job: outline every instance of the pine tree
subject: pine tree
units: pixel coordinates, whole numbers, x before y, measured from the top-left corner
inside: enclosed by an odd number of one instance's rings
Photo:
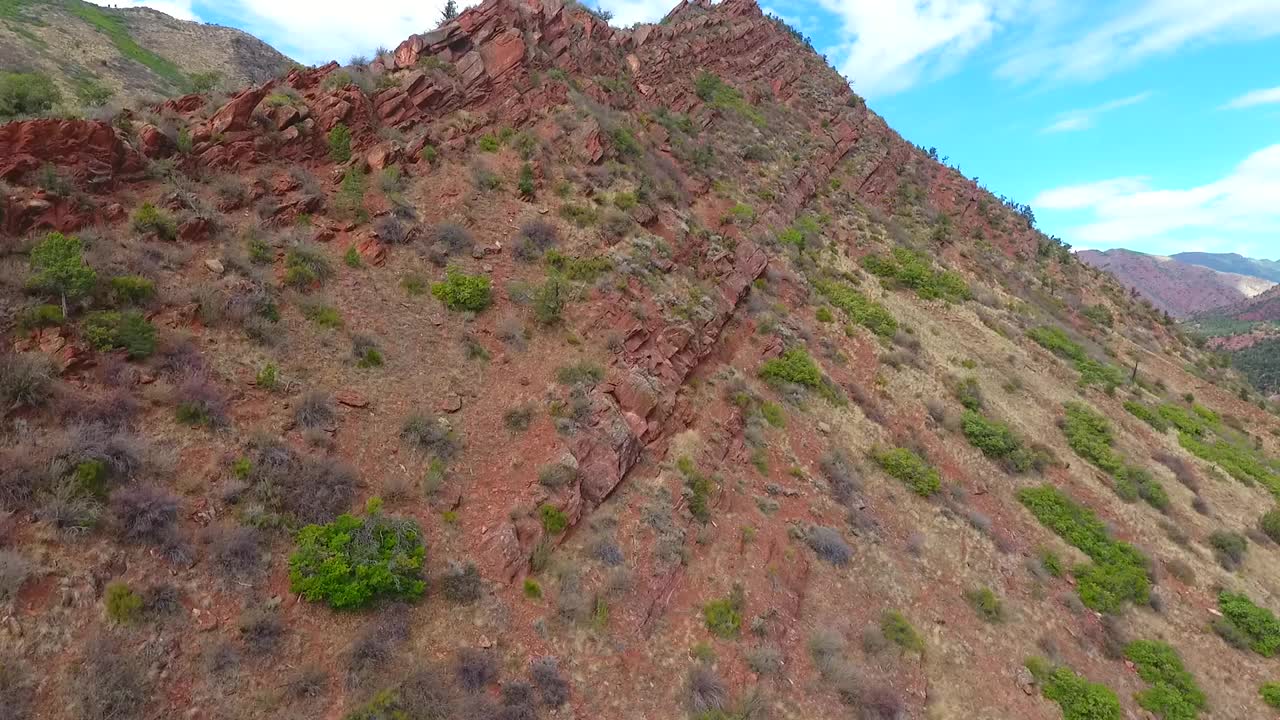
[[[84,262],[80,239],[57,232],[52,232],[30,251],[30,263],[35,274],[32,279],[33,285],[60,295],[63,317],[67,317],[67,298],[84,295],[91,290],[96,279],[96,272]]]
[[[445,5],[442,11],[440,25],[443,25],[451,21],[457,17],[459,13],[456,1],[454,0],[448,0]]]

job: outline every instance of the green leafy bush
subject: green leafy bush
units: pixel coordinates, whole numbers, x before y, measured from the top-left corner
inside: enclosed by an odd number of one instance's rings
[[[551,504],[547,503],[539,506],[539,516],[543,527],[546,532],[553,535],[557,535],[565,531],[570,523],[567,516],[562,510]]]
[[[1078,361],[1086,359],[1087,355],[1083,347],[1072,340],[1062,328],[1051,326],[1042,326],[1029,330],[1026,335],[1046,349],[1062,358]]]
[[[328,133],[326,138],[330,157],[334,162],[344,163],[350,160],[352,152],[351,145],[352,139],[350,130],[344,123],[337,123]]]
[[[156,331],[141,312],[131,310],[123,312],[111,311],[100,311],[91,313],[84,318],[82,329],[85,339],[95,348],[103,351],[117,349],[125,350],[130,358],[135,359],[147,357],[154,352],[156,344]]]
[[[757,126],[764,126],[766,122],[764,116],[747,102],[742,93],[716,75],[704,71],[695,79],[695,91],[698,97],[718,110],[734,112],[741,115]]]
[[[1163,433],[1167,431],[1170,426],[1169,422],[1165,418],[1160,415],[1158,411],[1144,404],[1134,401],[1128,401],[1124,403],[1124,408],[1133,415],[1149,425],[1158,432]]]
[[[1259,523],[1259,529],[1275,542],[1280,543],[1280,508],[1273,508],[1261,517]]]
[[[1262,685],[1259,689],[1259,693],[1264,702],[1269,706],[1273,708],[1280,709],[1280,682],[1272,682]]]
[[[873,453],[873,457],[887,474],[901,481],[919,496],[928,497],[937,492],[942,487],[939,472],[913,451],[907,448],[894,448]]]
[[[118,304],[139,305],[145,303],[155,296],[155,285],[151,280],[135,275],[113,277],[110,281],[110,290],[113,301]]]
[[[177,228],[176,223],[170,214],[146,201],[134,211],[132,218],[132,227],[136,232],[144,234],[153,234],[160,239],[171,240],[176,237]]]
[[[1210,428],[1204,417],[1195,412],[1172,403],[1163,403],[1157,410],[1160,417],[1175,427],[1181,432],[1198,437],[1203,437]]]
[[[1027,661],[1027,666],[1040,683],[1044,697],[1055,702],[1061,707],[1064,720],[1119,720],[1123,717],[1121,707],[1115,693],[1103,684],[1090,682],[1067,667],[1049,668],[1045,662],[1037,657]]]
[[[1246,445],[1233,443],[1221,438],[1216,438],[1210,443],[1183,431],[1179,436],[1179,444],[1189,452],[1204,460],[1217,464],[1231,476],[1247,484],[1258,483],[1269,489],[1274,494],[1280,497],[1280,474],[1270,466],[1257,450]]]
[[[921,253],[902,247],[895,247],[888,256],[870,255],[863,258],[863,267],[869,272],[882,278],[892,280],[915,291],[921,299],[940,299],[950,302],[960,302],[971,298],[970,289],[962,277],[953,271],[935,271],[929,258]]]
[[[124,581],[114,581],[107,585],[104,595],[104,604],[108,617],[117,622],[125,623],[132,622],[137,619],[143,609],[143,600],[141,596],[130,588]]]
[[[1077,580],[1077,591],[1085,605],[1100,612],[1116,612],[1127,602],[1146,603],[1150,593],[1149,560],[1131,545],[1111,539],[1104,524],[1087,508],[1077,503],[1051,484],[1019,490],[1018,499],[1044,525],[1091,558],[1093,564],[1072,568]]]
[[[368,213],[366,209],[364,200],[367,186],[367,179],[363,172],[356,167],[350,167],[343,173],[338,192],[333,201],[334,211],[339,217],[357,222],[364,222],[368,220]]]
[[[823,377],[819,368],[805,349],[797,346],[788,349],[779,356],[765,362],[759,371],[760,377],[772,382],[787,382],[815,389],[823,386]]]
[[[1044,451],[1026,448],[1021,439],[1014,434],[1006,425],[989,420],[975,410],[966,410],[962,418],[962,430],[969,442],[991,459],[1000,461],[1010,471],[1017,472],[1040,471],[1050,463],[1050,458]]]
[[[1002,602],[991,589],[984,587],[970,590],[965,593],[965,598],[981,618],[992,623],[1001,622],[1004,618],[1004,611]]]
[[[677,467],[684,479],[689,510],[694,518],[704,523],[710,521],[710,496],[715,486],[713,479],[700,471],[688,456],[682,456],[677,462]]]
[[[1164,720],[1195,720],[1206,704],[1205,695],[1199,688],[1194,678],[1185,668],[1177,652],[1166,643],[1145,640],[1131,642],[1125,649],[1125,655],[1137,668],[1139,676],[1151,686],[1136,696],[1139,705]]]
[[[745,598],[741,586],[736,584],[729,597],[713,600],[705,604],[703,608],[703,614],[706,626],[716,636],[724,638],[733,638],[738,636],[742,622],[742,613],[745,603]]]
[[[336,609],[359,608],[381,598],[412,599],[422,596],[426,586],[421,576],[425,553],[420,530],[414,520],[383,517],[375,504],[364,518],[345,513],[326,525],[307,525],[297,535],[298,548],[289,560],[291,591],[310,601],[321,601]]]
[[[890,610],[883,613],[881,618],[880,627],[884,637],[905,650],[923,653],[925,647],[923,638],[916,630],[902,613]]]
[[[328,260],[319,248],[308,245],[295,245],[288,250],[285,257],[285,266],[284,281],[286,285],[301,289],[311,288],[321,283],[334,273]]]
[[[0,119],[10,119],[21,116],[43,114],[53,109],[61,100],[61,94],[51,78],[43,74],[0,71]]]
[[[60,296],[63,316],[67,315],[67,300],[85,295],[92,289],[97,277],[95,271],[85,263],[80,239],[52,231],[31,250],[29,258],[33,275],[30,281],[32,286]]]
[[[830,301],[832,305],[843,311],[850,320],[865,327],[878,336],[890,338],[897,332],[898,322],[884,306],[873,300],[869,299],[846,283],[834,281],[822,281],[815,284],[816,289]]]
[[[66,319],[60,306],[51,304],[41,304],[23,309],[19,317],[19,325],[21,329],[28,330],[49,327],[54,327],[62,325]]]
[[[481,312],[491,304],[491,287],[489,278],[482,275],[472,276],[450,267],[446,272],[446,279],[431,286],[431,293],[450,310],[460,311]]]
[[[1123,460],[1113,449],[1114,439],[1111,426],[1107,420],[1084,404],[1073,402],[1065,405],[1066,413],[1063,429],[1070,447],[1080,456],[1110,474],[1118,473],[1123,468]]]

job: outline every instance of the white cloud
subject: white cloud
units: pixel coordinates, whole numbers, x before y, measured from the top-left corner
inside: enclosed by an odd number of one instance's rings
[[[1079,26],[1090,28],[1087,32],[1064,40],[1046,42],[1043,34],[1017,52],[998,69],[1000,75],[1018,80],[1047,76],[1059,79],[1094,79],[1154,56],[1168,54],[1192,45],[1262,38],[1280,34],[1280,3],[1275,0],[1144,0],[1139,3],[1109,3],[1105,5],[1125,9],[1109,17],[1085,17]],[[1061,28],[1055,28],[1048,37],[1065,35]]]
[[[1224,105],[1222,109],[1244,109],[1266,104],[1280,104],[1280,87],[1260,89],[1249,92],[1235,98]]]
[[[818,4],[836,16],[841,24],[838,43],[831,49],[833,64],[852,81],[859,92],[868,97],[882,96],[906,90],[927,77],[935,77],[953,71],[968,55],[988,42],[1027,0],[818,0]]]
[[[1152,92],[1146,92],[1112,101],[1090,108],[1073,110],[1060,114],[1057,119],[1042,131],[1049,133],[1076,131],[1088,129],[1094,126],[1099,116],[1111,111],[1143,102],[1151,96]]]
[[[1212,233],[1240,246],[1280,235],[1280,205],[1274,199],[1280,196],[1280,143],[1258,151],[1247,157],[1229,175],[1208,184],[1181,189],[1155,189],[1144,178],[1121,178],[1045,191],[1032,201],[1033,206],[1047,209],[1085,211],[1093,215],[1088,222],[1065,230],[1064,235],[1069,242],[1085,245],[1133,245],[1139,242],[1185,243],[1190,234]]]

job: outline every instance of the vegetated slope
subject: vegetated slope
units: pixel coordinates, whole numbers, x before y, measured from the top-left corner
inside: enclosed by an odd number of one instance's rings
[[[60,91],[59,108],[82,109],[111,104],[122,107],[139,98],[153,99],[183,94],[197,88],[234,87],[263,82],[289,69],[290,60],[254,36],[232,28],[179,20],[150,8],[111,8],[79,0],[6,0],[0,4],[0,67],[7,73],[34,73],[50,79]]]
[[[1182,318],[1212,309],[1234,304],[1255,296],[1274,286],[1274,281],[1226,272],[1183,262],[1173,258],[1151,255],[1119,249],[1104,251],[1085,250],[1076,253],[1077,257],[1084,262],[1112,273],[1124,284],[1151,301],[1153,305],[1175,317]]]
[[[745,0],[682,4],[660,25],[614,30],[577,6],[490,0],[366,67],[299,70],[219,104],[195,95],[103,122],[47,119],[0,125],[6,243],[0,274],[10,354],[0,356],[6,418],[0,451],[6,709],[57,708],[74,717],[197,716],[747,718],[1056,718],[1087,705],[1109,719],[1166,701],[1225,717],[1260,717],[1277,634],[1254,603],[1275,608],[1276,548],[1252,532],[1279,486],[1275,407],[1241,399],[1239,376],[1209,363],[1166,318],[1029,226],[1029,218],[894,134],[796,34]]]
[[[1224,272],[1261,278],[1276,283],[1280,283],[1280,261],[1250,258],[1234,253],[1183,252],[1170,256],[1180,262],[1206,267]]]

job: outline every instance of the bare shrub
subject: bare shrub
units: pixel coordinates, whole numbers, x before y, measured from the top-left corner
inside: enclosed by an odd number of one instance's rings
[[[260,506],[260,512],[276,516],[259,518],[268,524],[290,518],[303,523],[317,523],[326,522],[349,508],[357,482],[354,472],[347,466],[329,459],[300,454],[275,440],[259,440],[254,443],[249,469],[245,479],[249,487],[248,497]]]
[[[1173,472],[1177,480],[1193,492],[1198,492],[1200,486],[1199,477],[1193,466],[1184,458],[1165,450],[1161,450],[1152,454],[1152,458],[1166,467]]]
[[[258,571],[262,562],[262,533],[257,528],[242,526],[226,527],[211,528],[207,536],[210,556],[214,564],[224,576],[233,579],[245,579]]]
[[[182,609],[180,593],[176,587],[167,583],[150,586],[143,594],[143,609],[149,616],[158,617],[174,615]]]
[[[497,679],[498,673],[497,660],[492,653],[477,648],[464,648],[458,651],[455,662],[455,671],[459,684],[468,692],[475,693],[480,691]]]
[[[73,426],[63,438],[52,463],[51,474],[56,477],[64,477],[93,462],[102,468],[99,480],[112,483],[125,480],[140,472],[146,463],[148,448],[142,441],[129,431],[97,424]]]
[[[747,654],[747,662],[752,671],[760,675],[776,675],[781,671],[783,663],[782,652],[776,644],[770,643],[765,643],[752,648]]]
[[[266,607],[259,607],[244,612],[239,621],[239,634],[247,649],[251,654],[260,655],[271,654],[276,648],[284,633],[285,629],[278,610]]]
[[[300,400],[295,410],[295,422],[304,429],[322,429],[332,426],[336,419],[336,411],[332,395],[322,391],[311,391],[304,395]]]
[[[852,550],[838,531],[828,527],[814,526],[808,530],[806,540],[810,546],[820,558],[834,565],[846,565],[852,557]]]
[[[135,484],[117,490],[111,495],[110,506],[118,532],[125,541],[158,545],[170,542],[174,535],[179,506],[178,498],[165,490],[152,486]]]
[[[416,226],[392,215],[388,215],[379,219],[375,224],[375,232],[380,240],[390,245],[404,245],[412,242],[417,238],[418,230]]]
[[[395,605],[381,612],[375,621],[365,627],[354,639],[346,654],[347,662],[348,684],[352,687],[359,687],[379,673],[390,662],[398,647],[409,639],[411,630],[408,613],[403,605]]]
[[[98,424],[114,430],[131,427],[140,407],[138,402],[127,389],[117,388],[100,397],[91,399],[78,399],[74,402],[67,404],[62,414],[68,421],[81,424]]]
[[[474,245],[474,241],[471,235],[466,229],[459,225],[451,223],[443,223],[434,226],[428,230],[426,239],[428,246],[425,253],[430,261],[439,266],[445,265],[450,257],[470,251]]]
[[[25,556],[14,550],[0,549],[0,601],[14,598],[31,573],[32,566],[30,562]]]
[[[463,564],[450,560],[446,569],[442,574],[439,581],[442,593],[450,601],[459,604],[472,604],[481,597],[483,585],[478,569],[474,563]]]
[[[437,417],[427,414],[411,415],[402,427],[401,436],[404,440],[442,461],[446,462],[452,459],[460,449],[460,443],[451,429]]]
[[[832,496],[843,505],[848,505],[855,494],[861,491],[861,481],[853,461],[845,450],[839,448],[830,450],[821,457],[820,464],[820,470],[829,483]]]
[[[0,707],[0,720],[26,720],[32,716],[36,685],[25,662],[15,656],[11,656],[7,653],[0,653],[0,698],[4,699]]]
[[[868,686],[864,684],[860,692],[859,707],[861,720],[901,720],[906,717],[906,706],[901,696],[890,687],[883,685],[872,685]]]
[[[557,659],[550,656],[542,656],[532,660],[530,666],[530,676],[540,693],[543,703],[550,707],[557,708],[563,705],[568,699],[570,690],[568,682],[561,673]]]
[[[23,407],[40,407],[52,396],[54,385],[53,378],[54,370],[52,362],[42,354],[34,353],[7,353],[0,356],[0,408]]]
[[[704,664],[699,663],[690,669],[686,682],[687,703],[690,710],[694,715],[698,715],[722,710],[726,704],[728,695],[726,687],[723,681],[712,668]]]
[[[543,220],[532,220],[524,223],[517,234],[514,252],[517,259],[526,262],[533,262],[541,258],[545,251],[558,245],[560,238],[556,226]]]
[[[504,683],[501,689],[501,698],[502,708],[499,714],[499,720],[536,720],[537,716],[534,688],[528,683],[518,680],[513,680]]]
[[[149,699],[149,690],[141,660],[136,653],[127,648],[122,641],[111,636],[99,635],[87,642],[83,657],[73,666],[69,675],[69,683],[77,718],[84,720],[130,720],[141,717]]]

